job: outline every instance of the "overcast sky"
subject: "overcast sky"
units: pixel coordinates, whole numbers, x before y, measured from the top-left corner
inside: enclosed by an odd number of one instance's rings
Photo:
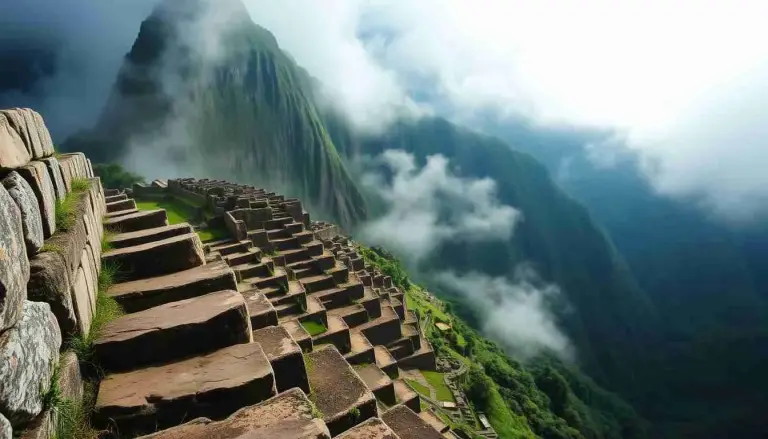
[[[351,0],[246,0],[253,20],[271,30],[298,62],[326,84],[335,99],[363,129],[377,128],[405,109],[425,112],[424,97],[450,105],[452,117],[460,120],[478,110],[493,109],[503,114],[522,115],[542,125],[567,124],[616,129],[619,142],[644,153],[658,190],[675,195],[703,195],[715,211],[744,218],[768,208],[768,126],[762,117],[768,94],[768,32],[768,1],[567,1]],[[122,59],[155,0],[27,0],[4,5],[0,20],[0,45],[20,47],[33,35],[45,34],[65,49],[60,56],[64,74],[45,82],[43,105],[63,134],[97,113]],[[36,102],[17,95],[11,102]],[[7,93],[0,102],[8,104]]]

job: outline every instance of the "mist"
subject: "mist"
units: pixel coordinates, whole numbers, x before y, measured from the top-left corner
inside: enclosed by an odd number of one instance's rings
[[[354,234],[366,244],[384,246],[404,262],[409,269],[432,284],[461,297],[480,315],[481,328],[485,334],[499,342],[514,357],[525,360],[544,352],[554,353],[567,360],[575,358],[573,348],[569,340],[559,328],[552,308],[563,303],[564,299],[558,286],[542,281],[532,267],[522,263],[517,267],[513,278],[493,277],[474,271],[462,273],[433,268],[427,263],[430,257],[438,257],[441,246],[448,243],[464,242],[503,241],[514,239],[515,228],[524,218],[523,213],[513,207],[502,204],[496,196],[496,184],[491,178],[475,179],[458,176],[448,160],[442,155],[429,156],[422,165],[410,154],[400,150],[387,150],[379,156],[365,161],[368,171],[363,180],[364,186],[383,201],[385,213],[361,226]]]

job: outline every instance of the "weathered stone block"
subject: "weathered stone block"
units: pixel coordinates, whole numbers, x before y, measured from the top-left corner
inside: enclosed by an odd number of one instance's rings
[[[86,272],[82,267],[78,267],[73,277],[72,290],[72,298],[77,318],[78,328],[82,334],[89,334],[94,312],[92,304],[91,298],[95,293],[93,286],[87,279]]]
[[[0,439],[12,439],[13,435],[11,426],[9,421],[0,413]]]
[[[119,268],[121,279],[130,280],[136,280],[163,275],[200,266],[205,263],[202,245],[196,233],[188,234],[127,248],[116,249],[105,252],[102,256],[102,264],[112,264]]]
[[[5,114],[0,113],[0,169],[14,169],[26,165],[32,158],[22,139],[13,127]]]
[[[48,303],[59,324],[61,332],[65,337],[74,333],[77,326],[77,321],[75,310],[70,291],[70,269],[66,266],[63,256],[56,252],[42,252],[30,260],[30,277],[27,285],[28,299],[32,301]]]
[[[224,261],[218,261],[190,269],[158,277],[120,283],[112,286],[107,293],[117,301],[127,313],[131,313],[145,310],[155,306],[196,297],[223,290],[237,290],[237,284],[234,273]],[[274,325],[278,321],[275,317]]]
[[[395,434],[383,421],[378,418],[371,418],[355,427],[338,436],[337,439],[394,439],[398,437]]]
[[[308,393],[310,392],[308,379],[301,348],[291,337],[285,328],[278,326],[272,326],[253,331],[254,342],[260,344],[271,364],[274,371],[278,391],[282,392],[297,387]]]
[[[111,213],[131,209],[136,209],[136,202],[132,199],[128,199],[124,200],[116,201],[106,204],[107,212]]]
[[[131,232],[168,225],[166,213],[167,212],[163,209],[148,211],[142,211],[121,216],[114,218],[108,218],[104,223],[107,230],[122,233]]]
[[[21,214],[18,207],[6,190],[0,184],[0,333],[15,324],[21,315],[22,305],[27,296],[27,284],[29,277],[29,264],[26,254],[22,224]]]
[[[42,117],[39,113],[33,111],[33,113],[37,127],[39,136],[42,143],[43,150],[44,156],[48,156],[53,155],[55,151],[52,139]]]
[[[257,405],[242,408],[225,420],[215,422],[205,418],[196,419],[182,425],[146,436],[141,439],[208,439],[214,437],[218,439],[232,439],[243,438],[243,426],[247,426],[249,437],[256,439],[330,439],[330,434],[323,421],[312,416],[312,405],[304,393],[298,389],[291,389]]]
[[[444,439],[444,436],[428,424],[413,411],[409,408],[403,405],[398,405],[383,414],[381,419],[402,439]]]
[[[43,156],[43,152],[36,130],[35,126],[33,131],[29,130],[26,112],[22,109],[16,108],[12,109],[0,110],[0,113],[5,115],[10,125],[16,132],[23,142],[25,148],[32,159]]]
[[[56,197],[54,188],[48,172],[45,163],[37,161],[33,161],[26,166],[18,169],[19,174],[27,181],[32,188],[37,199],[42,220],[43,230],[45,238],[50,237],[56,231],[55,212],[55,205]]]
[[[7,416],[12,425],[17,426],[32,421],[43,410],[43,396],[49,388],[54,368],[58,361],[61,337],[56,320],[47,303],[24,301],[22,317],[15,326],[0,335],[0,411]]]
[[[110,243],[113,248],[124,248],[144,244],[177,236],[188,234],[193,232],[192,227],[187,223],[182,223],[171,225],[148,229],[135,232],[123,233],[117,234],[111,237]]]
[[[67,189],[62,174],[61,167],[56,157],[49,157],[41,160],[45,164],[51,178],[56,195],[57,200],[62,200],[66,197]]]
[[[39,251],[43,244],[43,229],[41,216],[37,199],[32,189],[29,185],[17,172],[13,171],[2,180],[2,184],[18,207],[21,215],[22,228],[28,256],[34,255]]]
[[[121,317],[105,325],[101,335],[94,343],[95,354],[104,370],[129,370],[149,364],[171,361],[197,354],[208,352],[238,343],[246,343],[252,340],[251,329],[244,300],[237,291],[221,291],[203,296],[171,303]]]
[[[39,415],[25,427],[18,439],[51,439],[55,437],[56,419],[57,418],[56,413],[51,410],[46,410]]]
[[[196,357],[165,365],[119,374],[108,375],[101,383],[95,409],[95,419],[106,427],[111,425],[125,437],[132,437],[137,433],[144,433],[176,425],[187,419],[203,416],[211,418],[218,418],[229,415],[241,407],[261,402],[275,395],[275,382],[270,364],[260,346],[254,343],[231,346],[201,357]]]
[[[66,400],[77,401],[82,400],[84,389],[84,385],[81,373],[78,359],[75,353],[70,350],[61,354],[59,362],[59,366],[58,385],[61,397]]]
[[[74,277],[74,273],[80,263],[81,253],[85,246],[87,241],[87,233],[84,222],[82,219],[87,209],[88,200],[85,194],[80,194],[78,199],[75,203],[75,215],[77,219],[72,227],[67,230],[58,231],[55,235],[46,240],[46,244],[56,247],[63,257],[70,270],[71,278]]]

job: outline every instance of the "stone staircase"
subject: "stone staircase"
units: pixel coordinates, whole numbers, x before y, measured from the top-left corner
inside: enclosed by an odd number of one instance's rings
[[[117,266],[120,281],[107,291],[128,313],[106,325],[95,343],[95,358],[106,374],[100,385],[96,405],[95,423],[115,437],[242,437],[245,426],[259,438],[286,437],[443,437],[417,414],[421,409],[418,395],[399,377],[399,368],[421,367],[434,370],[434,353],[415,327],[409,323],[403,299],[393,305],[393,298],[400,294],[389,279],[354,258],[354,243],[343,238],[318,240],[300,203],[260,189],[218,181],[185,179],[168,181],[167,191],[177,197],[200,195],[224,221],[233,238],[203,244],[188,224],[167,225],[165,211],[136,212],[133,200],[124,194],[108,194],[105,228],[117,232],[110,237],[114,248],[101,256],[103,263]],[[415,436],[411,433],[415,421],[423,431]]]

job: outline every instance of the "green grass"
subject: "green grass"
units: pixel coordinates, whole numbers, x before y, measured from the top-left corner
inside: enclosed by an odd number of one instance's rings
[[[82,399],[78,400],[73,400],[63,399],[56,408],[57,416],[57,422],[55,434],[55,439],[95,439],[99,437],[99,431],[91,427],[90,420],[96,398],[96,386],[90,382],[86,381]]]
[[[71,188],[72,192],[81,193],[86,191],[90,189],[91,183],[86,179],[80,178],[76,178],[71,181]]]
[[[51,243],[44,243],[40,251],[43,252],[57,252],[61,253],[62,249],[59,245]]]
[[[150,210],[165,209],[168,219],[170,225],[177,224],[193,221],[198,216],[199,206],[187,200],[175,198],[165,198],[160,200],[148,200],[136,201],[137,208],[140,210]],[[203,229],[195,229],[201,241],[206,242],[226,238],[230,235],[226,229],[220,228],[207,228]]]
[[[323,333],[327,331],[327,328],[321,324],[311,320],[306,320],[308,321],[301,322],[302,327],[311,335],[309,336],[315,336]]]
[[[437,400],[441,401],[456,402],[451,391],[445,382],[443,373],[430,371],[420,371],[430,385],[435,389]]]
[[[77,213],[74,209],[79,198],[78,194],[74,192],[69,192],[63,200],[57,200],[55,204],[55,222],[57,231],[67,231],[75,225],[77,218]]]
[[[411,386],[414,390],[418,392],[418,393],[431,398],[431,393],[430,389],[426,386],[422,384],[417,381],[409,379],[405,379],[405,380],[409,386]]]
[[[108,230],[105,229],[101,241],[101,250],[102,252],[106,252],[113,249],[113,247],[110,241],[117,233],[112,231]]]

